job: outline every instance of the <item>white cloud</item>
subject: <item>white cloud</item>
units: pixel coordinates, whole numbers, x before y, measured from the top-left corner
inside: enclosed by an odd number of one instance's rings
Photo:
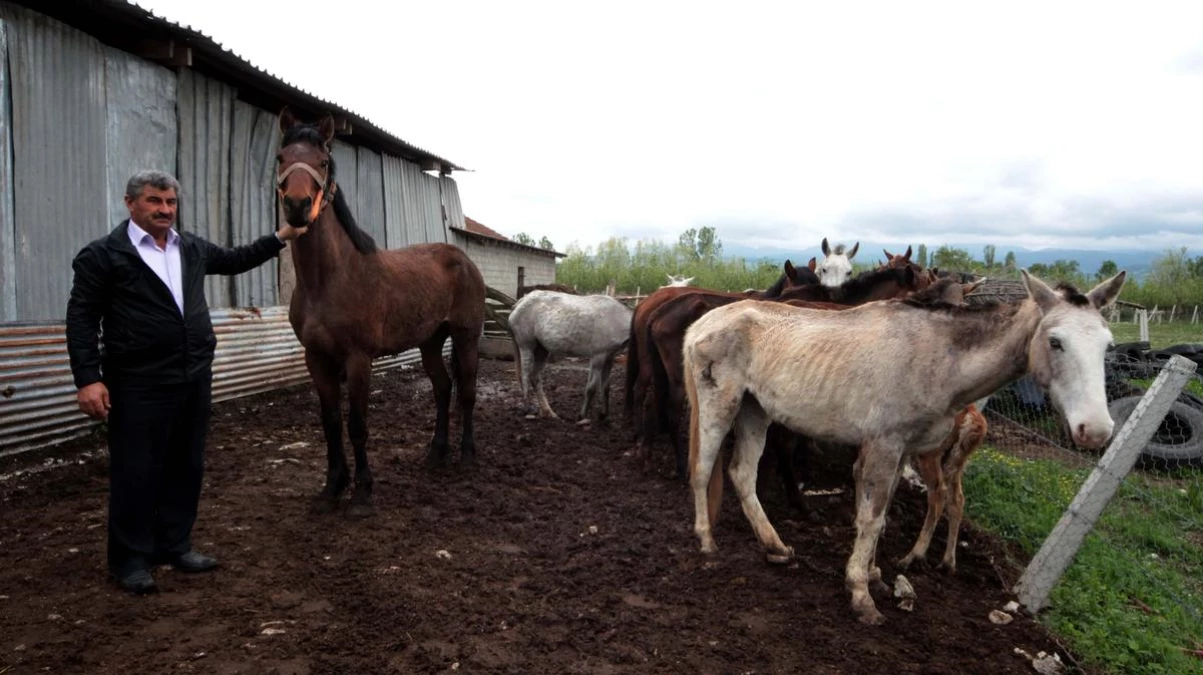
[[[333,12],[327,3],[143,0],[142,4],[201,31],[287,80],[364,115],[407,141],[476,170],[457,176],[466,213],[502,232],[548,236],[562,248],[574,239],[591,245],[613,234],[674,237],[683,227],[721,222],[724,242],[798,244],[871,238],[886,214],[905,214],[915,239],[973,241],[967,225],[999,223],[988,235],[1001,245],[1090,243],[1094,227],[1115,238],[1091,246],[1163,248],[1203,230],[1198,162],[1203,153],[1203,5],[1195,2],[1125,4],[1020,2],[995,3],[744,3],[702,7],[697,3],[610,2],[603,5],[474,2],[389,5],[343,0]],[[1149,223],[1177,224],[1160,236]],[[891,229],[893,239],[912,234]]]

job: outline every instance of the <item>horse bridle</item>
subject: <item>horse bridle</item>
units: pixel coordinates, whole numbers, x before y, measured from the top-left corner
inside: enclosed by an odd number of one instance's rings
[[[337,190],[337,185],[331,178],[328,168],[324,177],[318,171],[305,162],[297,161],[290,165],[277,175],[277,188],[281,201],[283,197],[283,183],[293,171],[301,170],[309,174],[319,185],[319,193],[320,199],[315,202],[309,222],[315,222],[318,216],[332,201]]]

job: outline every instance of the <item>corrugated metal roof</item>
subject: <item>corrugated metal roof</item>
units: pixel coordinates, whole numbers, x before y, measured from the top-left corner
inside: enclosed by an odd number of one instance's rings
[[[346,118],[352,125],[352,133],[356,141],[374,149],[404,157],[436,161],[447,171],[467,169],[433,153],[407,142],[360,115],[286,81],[264,69],[255,65],[202,32],[159,15],[129,0],[66,0],[50,3],[40,0],[13,0],[13,4],[25,6],[94,36],[102,42],[133,51],[138,41],[154,37],[173,40],[193,49],[193,68],[201,72],[211,70],[229,77],[246,79],[260,87],[259,97],[284,103],[315,116],[329,112],[336,117]]]

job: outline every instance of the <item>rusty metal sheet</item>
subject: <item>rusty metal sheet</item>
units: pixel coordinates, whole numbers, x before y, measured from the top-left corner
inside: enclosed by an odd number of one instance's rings
[[[78,410],[66,347],[65,326],[61,323],[0,324],[0,456],[43,448],[88,432],[97,424]],[[211,316],[218,342],[214,361],[213,401],[220,402],[307,382],[309,378],[304,362],[303,350],[287,320],[287,308],[277,306],[261,310],[233,309],[212,310]],[[378,372],[420,362],[420,351],[413,349],[399,355],[375,359],[373,369]],[[448,339],[443,354],[449,356],[451,343]]]

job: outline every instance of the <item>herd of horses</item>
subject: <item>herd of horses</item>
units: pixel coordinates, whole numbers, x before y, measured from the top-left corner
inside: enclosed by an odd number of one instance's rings
[[[823,258],[798,268],[786,260],[779,280],[767,289],[729,292],[694,287],[677,276],[632,308],[609,296],[535,290],[520,298],[508,316],[526,415],[556,418],[541,385],[544,366],[556,354],[590,359],[585,400],[576,422],[588,425],[593,401],[600,397],[601,419],[609,417],[609,374],[620,353],[626,352],[624,407],[641,460],[648,463],[654,436],[665,433],[674,449],[675,467],[692,492],[696,533],[703,553],[716,551],[713,530],[724,483],[719,457],[726,438],[734,438],[729,478],[769,562],[782,563],[794,556],[767,519],[756,492],[758,465],[766,447],[774,452],[791,504],[804,509],[793,462],[800,450],[823,442],[855,450],[856,539],[844,573],[854,612],[864,624],[884,621],[869,593],[869,582],[882,583],[875,550],[900,473],[913,462],[928,489],[928,517],[903,566],[923,558],[937,522],[947,507],[950,532],[942,566],[955,570],[955,547],[963,506],[959,475],[987,428],[975,402],[1028,373],[1048,393],[1080,447],[1099,448],[1110,438],[1114,426],[1105,401],[1103,359],[1112,337],[1100,311],[1115,301],[1126,279],[1123,270],[1084,293],[1064,284],[1055,288],[1022,270],[1027,297],[1017,302],[965,303],[975,285],[920,266],[906,253],[890,254],[878,268],[854,276],[852,261],[860,245],[831,247],[822,239]],[[290,246],[297,278],[288,313],[317,392],[328,457],[327,478],[315,504],[320,511],[334,510],[351,481],[342,443],[341,384],[346,381],[349,401],[348,433],[356,462],[350,513],[370,513],[372,478],[366,451],[369,381],[373,359],[417,348],[434,393],[437,419],[425,462],[434,469],[449,463],[449,407],[455,390],[461,419],[460,467],[471,468],[477,460],[473,421],[479,341],[483,333],[486,288],[480,271],[458,246],[434,243],[382,251],[357,224],[337,184],[331,148],[335,125],[328,115],[316,125],[302,123],[285,108],[279,119],[283,137],[278,157],[278,196],[286,221],[307,232]],[[450,374],[441,352],[451,338]],[[679,443],[686,418],[688,444]]]

